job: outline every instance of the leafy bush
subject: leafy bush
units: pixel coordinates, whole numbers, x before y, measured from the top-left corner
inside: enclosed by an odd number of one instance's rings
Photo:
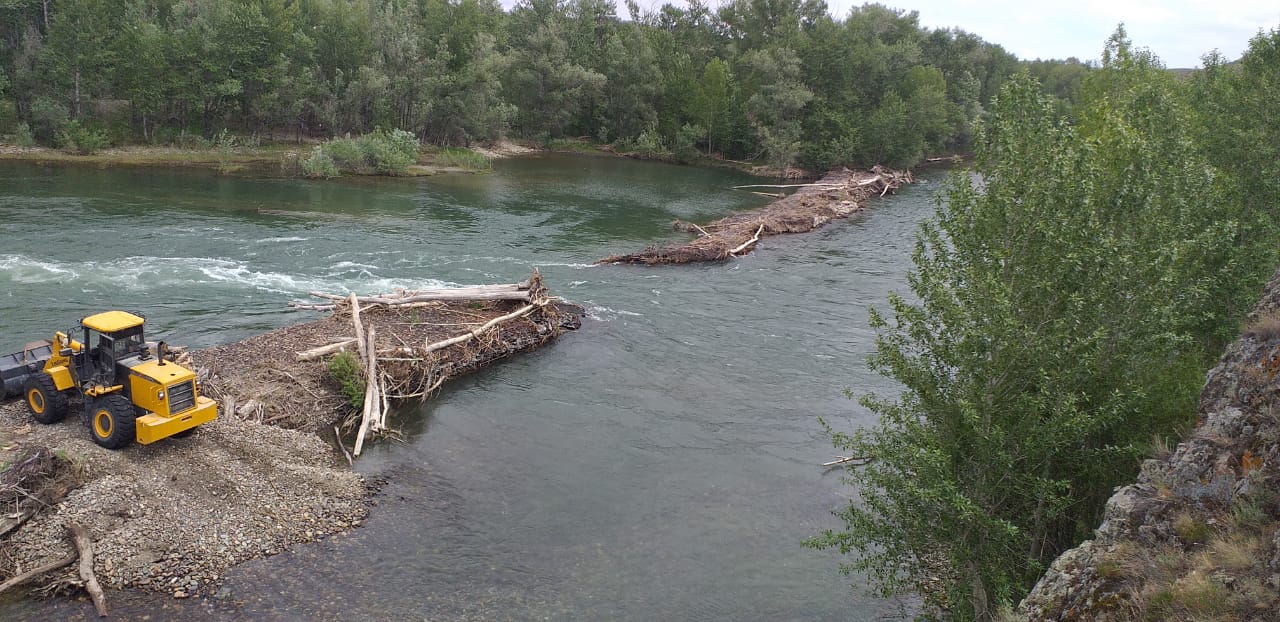
[[[82,155],[88,155],[110,146],[110,138],[106,130],[99,128],[90,128],[83,125],[78,121],[71,121],[62,130],[58,131],[55,137],[55,145],[65,151]]]
[[[36,139],[47,144],[53,141],[55,134],[65,126],[70,117],[70,112],[67,107],[50,98],[42,96],[37,98],[32,102],[30,113],[33,133]]]
[[[418,153],[418,144],[415,136],[409,132],[397,129],[389,132],[378,128],[373,132],[357,138],[333,139],[322,146],[323,151],[332,161],[339,170],[361,174],[370,174],[375,173],[389,175],[403,174],[416,160]]]
[[[331,378],[338,383],[341,392],[354,408],[360,408],[363,404],[366,387],[365,380],[360,364],[355,355],[348,351],[341,351],[331,359],[326,367]]]
[[[479,153],[466,149],[445,147],[441,150],[434,161],[440,166],[460,168],[470,170],[491,170],[493,165],[491,159]]]
[[[303,161],[301,166],[303,174],[311,178],[331,178],[339,176],[339,172],[334,160],[330,155],[326,153],[323,147],[318,145],[313,148],[311,155],[307,159]]]
[[[14,139],[16,145],[20,147],[31,147],[35,146],[35,139],[28,124],[24,122],[20,122],[16,127]]]
[[[706,134],[705,129],[700,126],[696,125],[685,124],[677,133],[673,150],[675,159],[680,162],[685,163],[695,160],[700,155],[697,149],[697,141]]]
[[[615,143],[615,150],[642,159],[669,160],[674,156],[666,146],[661,136],[654,127],[641,131],[641,134],[633,139],[624,139]]]

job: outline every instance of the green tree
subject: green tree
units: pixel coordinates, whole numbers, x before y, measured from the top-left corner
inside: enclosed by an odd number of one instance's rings
[[[861,498],[838,513],[847,527],[822,534],[808,544],[859,554],[847,569],[868,573],[883,593],[914,591],[926,576],[945,575],[945,594],[925,593],[930,605],[950,604],[954,618],[990,620],[998,605],[1017,603],[1052,558],[1088,535],[1114,485],[1131,479],[1148,438],[1188,426],[1208,355],[1203,345],[1228,317],[1214,287],[1234,251],[1232,206],[1221,199],[1213,170],[1197,155],[1183,128],[1190,125],[1175,87],[1138,64],[1115,62],[1103,68],[1106,97],[1090,102],[1095,123],[1077,128],[1062,120],[1039,84],[1024,76],[1007,84],[991,114],[977,152],[981,184],[965,173],[953,175],[935,219],[922,227],[908,283],[917,301],[891,296],[892,316],[871,315],[878,337],[872,367],[906,387],[897,401],[869,395],[862,402],[881,418],[872,428],[833,435],[838,446],[875,461],[849,471]]]
[[[527,135],[561,137],[584,109],[601,94],[606,82],[605,76],[574,63],[569,58],[567,45],[557,21],[548,21],[537,27],[524,43],[523,47],[513,52],[510,87],[518,107],[520,127]]]
[[[711,156],[717,144],[721,143],[728,130],[727,116],[731,106],[732,84],[730,70],[728,64],[718,58],[713,58],[704,67],[701,80],[697,84],[696,95],[692,105],[692,115],[698,124],[705,129],[706,134],[705,138],[707,154]]]
[[[637,28],[631,27],[618,30],[610,35],[605,47],[601,67],[606,78],[604,93],[604,127],[616,137],[634,137],[647,128],[655,126],[657,122],[656,102],[662,87],[662,78],[658,66],[655,52],[642,32]]]
[[[754,50],[744,55],[742,62],[746,76],[744,88],[749,94],[746,104],[747,114],[758,135],[760,143],[771,165],[781,168],[792,165],[800,149],[802,111],[813,97],[813,93],[800,81],[801,73],[799,57],[788,47],[767,50]]]

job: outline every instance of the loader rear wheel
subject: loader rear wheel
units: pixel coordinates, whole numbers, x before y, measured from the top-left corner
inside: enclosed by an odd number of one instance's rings
[[[110,394],[94,400],[91,406],[89,425],[94,442],[107,449],[119,449],[128,445],[135,440],[135,411],[128,399],[119,394]]]
[[[68,400],[66,394],[57,390],[51,376],[40,372],[30,376],[25,383],[24,394],[28,408],[36,421],[43,424],[52,424],[61,421],[67,413],[68,407]]]

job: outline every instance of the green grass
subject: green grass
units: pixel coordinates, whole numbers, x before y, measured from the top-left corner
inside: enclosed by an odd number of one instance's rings
[[[475,171],[485,171],[492,170],[493,164],[491,159],[481,154],[468,149],[448,147],[443,147],[435,157],[434,164],[441,167],[457,168]]]
[[[593,143],[587,141],[575,139],[548,139],[545,144],[545,148],[549,151],[562,151],[589,153],[593,153],[601,151],[600,147]]]

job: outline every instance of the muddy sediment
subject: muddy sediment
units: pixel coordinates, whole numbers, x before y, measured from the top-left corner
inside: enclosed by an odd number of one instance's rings
[[[0,541],[0,577],[9,577],[61,558],[74,551],[64,525],[75,522],[86,526],[95,542],[94,570],[110,596],[113,588],[146,589],[182,598],[217,594],[224,571],[238,563],[278,553],[293,545],[343,535],[363,522],[375,484],[353,472],[334,442],[334,426],[350,420],[353,407],[327,369],[327,357],[298,361],[297,353],[354,335],[349,311],[341,306],[318,319],[190,354],[205,393],[220,400],[220,417],[189,436],[111,451],[96,446],[80,419],[78,399],[65,421],[51,425],[34,424],[21,399],[0,403],[0,456],[13,464],[31,448],[44,447],[39,468],[50,472],[48,488],[68,488],[66,481],[81,485],[73,490],[56,490],[39,512]],[[530,303],[516,300],[453,301],[396,307],[369,306],[361,310],[363,325],[375,327],[379,362],[397,394],[424,400],[433,387],[511,355],[538,347],[580,324],[581,309],[543,296],[534,310],[456,344],[421,355],[421,346],[464,334]],[[31,582],[30,587],[77,589],[72,566]],[[71,462],[54,470],[49,455],[64,457]],[[18,475],[33,489],[42,485],[25,471]],[[350,425],[343,435],[350,447]]]
[[[596,262],[652,265],[718,261],[749,253],[760,239],[768,236],[813,231],[838,218],[844,218],[862,209],[869,199],[883,196],[912,181],[911,173],[891,171],[877,167],[869,171],[857,172],[846,169],[830,172],[817,182],[803,185],[799,191],[781,198],[760,209],[727,217],[705,225],[676,221],[674,227],[700,236],[687,243],[663,246],[653,246],[638,252],[609,256]]]

